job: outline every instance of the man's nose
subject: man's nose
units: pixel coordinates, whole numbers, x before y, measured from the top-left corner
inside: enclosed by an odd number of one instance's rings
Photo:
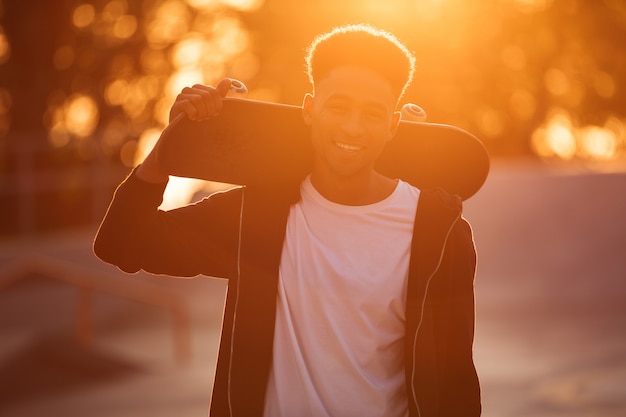
[[[346,114],[344,119],[342,123],[342,129],[347,135],[352,136],[356,136],[360,135],[364,132],[363,119],[360,113],[355,111],[353,111]]]

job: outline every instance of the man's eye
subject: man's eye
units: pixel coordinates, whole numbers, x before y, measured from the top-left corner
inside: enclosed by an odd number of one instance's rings
[[[342,104],[336,103],[335,104],[331,104],[328,106],[331,111],[337,113],[341,113],[347,111],[347,106]]]
[[[383,118],[384,116],[381,112],[371,111],[365,113],[366,117],[373,120],[379,120]]]

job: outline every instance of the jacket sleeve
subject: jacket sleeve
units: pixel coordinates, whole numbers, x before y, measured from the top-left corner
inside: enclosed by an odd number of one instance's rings
[[[476,253],[471,228],[465,219],[461,218],[455,225],[449,237],[438,276],[433,281],[432,295],[434,327],[436,346],[436,352],[440,378],[438,382],[440,387],[439,407],[441,416],[480,416],[481,410],[480,387],[473,360],[473,346],[475,323],[475,310],[474,281],[476,266]]]
[[[233,276],[236,269],[236,256],[243,189],[239,187],[223,192],[216,193],[197,203],[169,211],[158,210],[166,184],[152,184],[139,180],[134,171],[118,188],[97,233],[94,244],[94,252],[101,259],[118,267],[125,272],[132,273],[142,270],[153,273],[185,277],[195,276],[200,274],[226,278]]]

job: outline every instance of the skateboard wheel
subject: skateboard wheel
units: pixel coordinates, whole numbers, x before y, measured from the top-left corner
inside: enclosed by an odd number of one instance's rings
[[[244,94],[248,92],[248,90],[244,83],[238,80],[234,79],[232,79],[230,89],[235,92],[238,93]]]
[[[424,122],[426,119],[426,112],[419,106],[415,104],[411,103],[406,103],[408,104],[403,105],[401,111],[401,118],[409,121]]]

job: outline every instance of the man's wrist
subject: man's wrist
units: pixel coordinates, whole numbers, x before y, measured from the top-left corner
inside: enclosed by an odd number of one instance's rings
[[[156,167],[152,167],[150,163],[144,160],[144,163],[140,164],[136,169],[135,173],[138,178],[143,181],[156,184],[160,184],[167,183],[169,179],[169,176],[158,171]]]

